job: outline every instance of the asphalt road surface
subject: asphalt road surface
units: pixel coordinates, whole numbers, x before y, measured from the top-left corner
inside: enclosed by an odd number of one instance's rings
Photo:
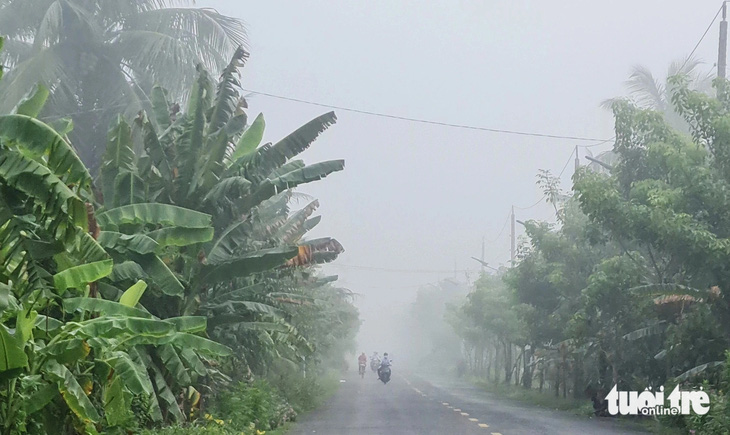
[[[469,384],[446,380],[428,382],[421,378],[411,375],[401,376],[394,368],[392,381],[384,386],[370,370],[362,380],[355,371],[344,375],[337,393],[321,408],[302,417],[292,433],[296,435],[346,435],[350,434],[365,435],[385,434],[392,435],[460,434],[499,435],[595,434],[596,435],[641,433],[630,429],[613,419],[588,419],[557,411],[501,400]]]

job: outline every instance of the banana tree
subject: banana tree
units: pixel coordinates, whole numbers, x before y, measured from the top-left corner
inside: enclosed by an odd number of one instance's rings
[[[203,358],[229,355],[230,349],[205,338],[206,318],[196,317],[155,318],[138,303],[147,285],[139,280],[126,291],[111,294],[113,301],[99,298],[94,289],[113,289],[134,277],[128,274],[134,265],[164,291],[183,287],[157,254],[161,248],[177,246],[175,231],[181,228],[204,240],[212,235],[209,215],[163,204],[135,204],[117,207],[97,213],[92,204],[91,177],[63,134],[35,118],[49,94],[46,88],[37,87],[8,115],[0,116],[0,242],[0,378],[8,381],[3,391],[2,430],[11,434],[35,424],[38,431],[59,432],[59,426],[40,428],[46,420],[35,413],[69,417],[74,430],[93,434],[103,428],[131,425],[130,402],[142,402],[153,420],[184,419],[176,397],[182,388],[192,388],[196,378],[209,374]],[[119,231],[137,228],[131,236]]]
[[[293,158],[309,147],[319,134],[335,122],[335,114],[329,113],[316,118],[277,143],[261,145],[264,133],[264,119],[261,114],[248,126],[244,99],[240,96],[239,70],[248,55],[240,48],[223,72],[218,83],[214,84],[206,70],[200,66],[187,108],[183,113],[178,113],[175,105],[167,101],[167,92],[158,86],[152,90],[152,113],[142,113],[130,126],[120,118],[109,134],[109,143],[101,171],[101,184],[106,208],[149,202],[156,202],[211,213],[214,232],[211,239],[199,238],[170,261],[178,275],[184,278],[185,292],[182,314],[194,314],[205,301],[225,289],[231,290],[245,286],[247,277],[281,266],[299,254],[298,240],[318,222],[307,220],[317,204],[312,204],[300,213],[289,216],[286,191],[301,184],[321,179],[344,168],[342,160],[322,162],[307,166]],[[285,227],[278,233],[274,230],[280,226]]]

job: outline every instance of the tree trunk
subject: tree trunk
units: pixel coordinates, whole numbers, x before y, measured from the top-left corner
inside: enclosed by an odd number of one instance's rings
[[[97,240],[100,234],[100,228],[97,223],[95,216],[95,210],[93,204],[86,202],[85,204],[87,216],[88,226],[89,232],[93,239]],[[89,298],[96,298],[98,293],[98,282],[94,281],[89,284]]]
[[[509,384],[511,380],[512,370],[512,353],[511,344],[505,342],[504,344],[505,352],[504,356],[505,356],[504,364],[505,374],[505,383]]]
[[[533,350],[533,346],[529,345],[524,347],[523,354],[523,372],[522,383],[524,388],[530,389],[532,386],[532,379],[534,370],[534,366],[531,366],[532,360]]]
[[[515,363],[513,367],[514,374],[514,378],[515,386],[519,386],[521,380],[520,376],[521,372],[520,373],[522,358],[523,360],[524,356],[525,349],[523,346],[522,350],[515,361]]]
[[[584,383],[583,360],[580,356],[576,355],[574,360],[573,375],[573,397],[577,399],[582,398],[585,388]]]
[[[564,349],[562,357],[563,377],[562,375],[563,383],[563,398],[567,398],[568,379],[567,354],[567,353]]]
[[[487,359],[487,363],[486,374],[485,378],[488,380],[490,379],[492,371],[492,357],[491,352],[488,352],[486,357]]]
[[[500,364],[501,351],[500,353],[501,347],[499,343],[500,342],[495,342],[495,347],[494,366],[493,379],[495,383],[499,381],[500,373],[500,367],[499,362]]]

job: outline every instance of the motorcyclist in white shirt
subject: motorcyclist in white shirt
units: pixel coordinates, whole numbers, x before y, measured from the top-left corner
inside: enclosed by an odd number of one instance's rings
[[[385,352],[379,366],[378,371],[378,376],[380,379],[381,371],[381,370],[392,365],[392,361],[389,357],[387,352]]]

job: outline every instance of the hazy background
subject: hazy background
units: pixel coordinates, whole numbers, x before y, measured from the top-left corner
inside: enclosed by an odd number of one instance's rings
[[[197,5],[244,19],[248,26],[251,56],[244,70],[243,85],[248,89],[338,106],[451,123],[561,135],[609,138],[613,135],[612,115],[598,106],[602,100],[627,93],[623,86],[632,65],[643,64],[662,80],[671,61],[684,58],[691,51],[721,5],[718,0],[670,1],[476,1],[278,1],[198,0]],[[340,284],[359,294],[358,303],[363,320],[359,346],[369,354],[375,349],[403,355],[403,342],[387,331],[403,330],[404,307],[412,302],[419,285],[455,275],[461,282],[475,279],[480,266],[469,257],[481,255],[481,237],[487,237],[486,261],[495,266],[509,261],[509,227],[503,228],[511,206],[529,207],[543,196],[535,184],[538,168],[560,173],[575,146],[592,143],[492,133],[405,122],[336,110],[339,120],[303,155],[307,162],[346,158],[346,170],[320,183],[306,186],[304,191],[320,200],[323,220],[312,236],[335,236],[347,250],[325,272],[340,275]],[[264,141],[275,141],[327,109],[263,96],[250,96],[250,116],[263,111],[268,124]],[[701,69],[712,70],[717,54],[718,26],[716,22],[695,54],[707,63]],[[516,209],[517,219],[552,219],[551,207],[542,203],[527,210]],[[572,158],[562,178],[567,190],[573,170]],[[611,147],[607,144],[590,149],[594,154]]]

